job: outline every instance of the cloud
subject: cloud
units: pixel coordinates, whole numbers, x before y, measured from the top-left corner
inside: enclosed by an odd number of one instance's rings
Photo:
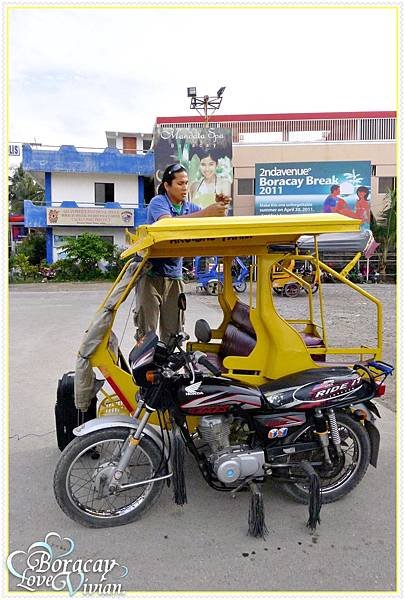
[[[191,115],[185,88],[195,85],[199,94],[214,95],[219,87],[226,86],[221,113],[232,114],[382,110],[395,110],[395,11],[367,8],[259,9],[175,8],[160,9],[122,8],[15,8],[10,11],[9,33],[10,81],[10,134],[13,141],[30,140],[34,135],[44,143],[105,146],[104,130],[131,131],[151,131],[157,116]]]

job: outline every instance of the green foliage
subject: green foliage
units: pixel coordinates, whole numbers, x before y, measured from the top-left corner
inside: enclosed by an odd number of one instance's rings
[[[33,265],[38,265],[45,259],[46,255],[46,239],[44,234],[40,232],[31,232],[17,247],[17,253],[26,255],[30,264]]]
[[[44,204],[44,190],[41,185],[34,180],[30,174],[25,172],[22,166],[20,165],[9,178],[9,192],[8,190],[9,211],[13,213],[23,214],[23,204],[25,199],[31,200],[37,204]]]
[[[388,253],[396,250],[396,241],[397,221],[396,214],[397,204],[396,189],[391,189],[387,191],[386,200],[386,205],[379,221],[374,221],[371,228],[376,241],[380,243],[380,258],[379,271],[384,276],[386,272]]]
[[[12,269],[12,278],[20,279],[21,278],[25,281],[30,278],[34,278],[38,276],[38,267],[30,264],[27,256],[23,253],[19,253],[10,258],[10,265]]]
[[[123,248],[119,248],[118,246],[110,244],[106,244],[109,248],[109,253],[104,257],[107,262],[106,269],[106,275],[109,279],[116,278],[124,266],[126,261],[120,258]]]
[[[80,235],[76,238],[72,237],[66,239],[63,249],[70,260],[75,262],[78,268],[80,273],[89,273],[98,269],[97,264],[103,259],[105,259],[109,252],[109,245],[105,242],[96,234],[85,233]]]

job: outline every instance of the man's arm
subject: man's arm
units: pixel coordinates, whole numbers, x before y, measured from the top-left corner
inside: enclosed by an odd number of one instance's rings
[[[169,218],[194,218],[213,217],[226,216],[229,203],[230,199],[228,199],[228,202],[216,202],[212,204],[205,208],[198,211],[174,217],[170,214],[164,214],[160,216],[158,220]]]

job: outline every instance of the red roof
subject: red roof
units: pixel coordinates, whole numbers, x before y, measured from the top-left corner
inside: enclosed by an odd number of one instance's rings
[[[222,115],[212,115],[209,117],[211,121],[216,122],[261,121],[288,120],[336,119],[383,118],[396,118],[396,111],[375,111],[371,112],[336,112],[314,113],[295,113],[273,114]],[[156,123],[184,123],[203,122],[205,117],[199,116],[171,116],[169,117],[156,117]]]

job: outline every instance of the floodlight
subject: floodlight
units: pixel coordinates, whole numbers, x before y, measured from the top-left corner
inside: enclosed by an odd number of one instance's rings
[[[218,98],[222,97],[223,94],[225,90],[225,87],[220,87],[218,91],[217,92],[217,96]]]
[[[197,87],[188,87],[187,90],[187,96],[190,97],[195,97],[197,95],[196,88]]]

